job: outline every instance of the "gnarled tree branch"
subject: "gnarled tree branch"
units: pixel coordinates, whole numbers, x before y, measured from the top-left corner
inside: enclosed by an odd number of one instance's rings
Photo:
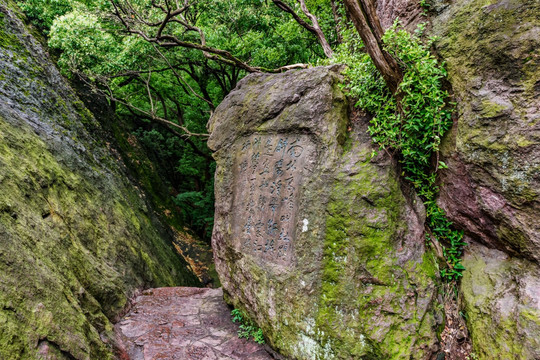
[[[325,54],[328,58],[332,57],[334,53],[329,44],[324,34],[321,29],[317,17],[310,13],[306,5],[305,0],[298,0],[302,11],[307,18],[311,21],[311,25],[303,19],[285,2],[281,0],[273,0],[273,2],[277,7],[286,12],[292,15],[295,21],[307,30],[314,34],[317,38],[319,42],[322,47]]]
[[[153,8],[157,9],[164,13],[164,19],[158,22],[149,22],[142,17],[131,4],[128,0],[109,0],[113,7],[113,14],[120,22],[128,33],[139,36],[148,42],[165,48],[180,47],[199,50],[209,59],[230,65],[238,68],[250,73],[259,72],[268,72],[275,73],[280,72],[294,68],[306,68],[307,64],[297,64],[275,69],[269,69],[261,67],[254,67],[243,61],[226,50],[219,49],[206,45],[206,40],[203,31],[199,28],[189,23],[183,15],[191,5],[186,0],[181,7],[173,10],[166,0],[166,7],[159,4],[154,0],[152,2]],[[195,31],[199,33],[200,43],[191,42],[183,40],[174,35],[165,33],[166,28],[170,23],[175,23],[184,27],[185,31]],[[159,28],[154,35],[144,31],[137,25],[141,25],[150,28]]]
[[[403,78],[402,72],[397,62],[383,47],[382,41],[383,31],[372,0],[344,0],[346,9],[349,16],[356,28],[366,48],[368,54],[381,74],[387,86],[392,93],[396,95],[399,85]]]

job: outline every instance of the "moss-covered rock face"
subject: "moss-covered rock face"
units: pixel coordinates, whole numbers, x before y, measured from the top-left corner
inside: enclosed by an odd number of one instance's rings
[[[93,139],[100,130],[98,123],[80,102],[49,60],[43,48],[29,33],[13,7],[2,0],[0,4],[0,311],[0,358],[13,359],[49,358],[68,359],[102,359],[113,358],[111,323],[123,308],[135,290],[142,287],[187,284],[197,284],[196,278],[186,270],[186,265],[176,254],[167,240],[168,234],[156,218],[148,211],[143,194],[127,180],[122,164],[110,154],[105,144]]]
[[[437,326],[434,306],[438,276],[434,256],[424,248],[423,241],[424,210],[420,200],[411,192],[403,192],[395,166],[384,156],[372,157],[373,146],[366,134],[367,119],[363,119],[357,124],[353,124],[350,136],[351,148],[343,154],[335,175],[333,187],[326,210],[326,225],[321,274],[321,286],[316,321],[317,339],[332,350],[335,358],[398,359],[426,359],[435,350],[437,341],[434,330]]]
[[[540,100],[540,35],[539,24],[540,3],[535,0],[457,0],[449,2],[434,2],[433,33],[441,38],[436,42],[436,50],[446,63],[450,81],[457,104],[457,122],[443,143],[442,154],[449,169],[442,172],[441,196],[439,202],[456,225],[465,230],[471,243],[482,243],[490,249],[477,245],[466,248],[464,278],[461,287],[468,315],[467,322],[472,337],[474,350],[481,359],[538,359],[540,328],[538,269],[540,262]]]
[[[468,269],[464,274],[461,286],[469,330],[473,338],[473,349],[480,359],[540,359],[540,290],[540,269],[532,263],[526,260],[513,258],[503,252],[478,245],[473,245],[465,257],[463,263]]]
[[[446,62],[450,81],[457,101],[458,115],[457,124],[446,140],[442,151],[450,168],[444,175],[440,202],[452,219],[466,230],[474,239],[512,254],[518,254],[540,264],[540,134],[540,40],[538,24],[540,5],[537,0],[460,0],[454,2],[433,19],[433,33],[441,37],[437,44],[437,51]]]
[[[214,149],[218,166],[216,176],[216,214],[213,241],[216,266],[228,300],[236,307],[247,311],[263,330],[272,346],[290,359],[425,359],[437,348],[436,319],[443,319],[435,311],[437,274],[433,257],[424,247],[424,212],[420,201],[411,192],[404,193],[394,164],[382,153],[372,159],[374,147],[366,133],[368,119],[356,116],[354,122],[349,121],[347,102],[340,89],[339,67],[326,67],[285,73],[278,75],[251,75],[241,81],[217,109],[210,122],[211,136],[208,145]],[[280,178],[284,184],[279,194],[278,186]],[[268,197],[269,208],[265,208],[264,197]]]

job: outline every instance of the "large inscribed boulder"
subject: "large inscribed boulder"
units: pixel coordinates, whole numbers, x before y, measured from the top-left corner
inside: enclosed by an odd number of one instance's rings
[[[213,239],[216,267],[228,301],[249,314],[263,330],[270,344],[286,357],[296,359],[379,359],[428,358],[438,350],[436,328],[442,320],[434,305],[437,297],[436,284],[438,276],[433,255],[424,248],[424,209],[419,199],[400,182],[395,163],[384,153],[373,156],[374,146],[366,133],[367,118],[355,114],[349,118],[349,105],[340,88],[340,67],[320,67],[275,75],[254,74],[243,79],[216,110],[209,123],[211,134],[209,144],[217,161],[216,182],[216,213]]]

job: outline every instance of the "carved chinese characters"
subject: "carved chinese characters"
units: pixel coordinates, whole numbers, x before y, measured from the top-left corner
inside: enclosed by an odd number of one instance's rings
[[[299,192],[303,177],[313,166],[315,159],[315,147],[307,135],[253,135],[240,141],[235,166],[234,207],[235,214],[233,226],[233,236],[236,248],[241,252],[255,256],[269,262],[284,265],[290,263],[293,250],[293,245],[297,226],[296,221],[296,212]]]

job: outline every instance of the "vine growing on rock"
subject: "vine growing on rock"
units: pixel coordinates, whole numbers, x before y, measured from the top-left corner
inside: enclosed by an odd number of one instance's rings
[[[382,150],[398,155],[403,171],[403,175],[414,187],[425,204],[428,228],[427,239],[431,240],[440,256],[445,258],[447,267],[441,270],[441,276],[448,281],[456,281],[462,276],[463,266],[461,262],[462,249],[464,245],[462,232],[454,229],[451,222],[446,218],[445,213],[436,203],[436,197],[439,191],[436,181],[437,171],[447,166],[437,158],[436,165],[432,165],[433,154],[438,154],[441,137],[452,126],[451,109],[448,92],[443,90],[442,81],[446,74],[445,69],[429,51],[433,38],[424,43],[421,38],[425,26],[420,24],[414,34],[407,33],[396,21],[392,27],[385,32],[382,38],[384,50],[397,60],[403,73],[403,78],[393,95],[368,54],[362,51],[364,46],[362,41],[355,32],[346,29],[342,34],[344,41],[337,51],[331,62],[348,64],[345,74],[348,79],[347,88],[351,96],[358,99],[356,106],[374,115],[369,125],[369,133]],[[440,248],[439,244],[446,244]]]

